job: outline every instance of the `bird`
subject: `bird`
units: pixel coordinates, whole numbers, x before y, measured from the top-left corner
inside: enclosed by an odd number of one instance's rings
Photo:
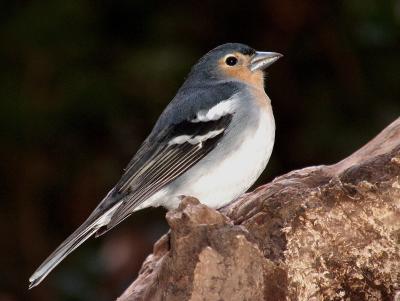
[[[183,196],[193,196],[209,207],[218,209],[237,198],[251,187],[266,167],[271,155],[275,138],[275,122],[270,100],[264,89],[265,70],[284,55],[276,52],[263,52],[241,43],[225,43],[206,53],[191,69],[188,75],[172,100],[161,114],[154,127],[124,170],[120,179],[88,217],[86,221],[61,244],[39,267],[29,279],[29,288],[35,287],[67,256],[89,238],[93,236],[98,237],[113,228],[133,213],[144,208],[162,206],[169,210],[177,208]]]

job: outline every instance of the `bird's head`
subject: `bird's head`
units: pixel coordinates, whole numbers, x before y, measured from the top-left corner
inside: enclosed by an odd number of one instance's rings
[[[275,62],[283,55],[275,52],[265,52],[257,51],[246,45],[238,43],[226,43],[215,48],[202,57],[199,61],[193,68],[189,76],[189,80],[203,81],[212,80],[238,80],[256,86],[262,86],[264,82],[264,76],[263,71]]]

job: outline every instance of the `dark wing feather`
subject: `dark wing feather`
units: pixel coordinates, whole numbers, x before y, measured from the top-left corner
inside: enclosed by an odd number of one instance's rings
[[[145,142],[135,157],[130,163],[121,179],[115,187],[115,193],[120,195],[119,199],[123,198],[123,202],[112,216],[106,230],[100,234],[102,234],[115,226],[131,214],[135,208],[158,191],[181,175],[205,156],[218,144],[231,120],[233,116],[229,114],[221,117],[217,120],[212,120],[204,122],[192,122],[186,120],[178,124],[169,127],[158,134],[153,141],[158,141],[152,144],[150,140]],[[169,144],[173,139],[180,136],[186,136],[193,138],[206,135],[213,131],[219,131],[221,132],[201,142],[194,143],[193,140],[180,143]]]

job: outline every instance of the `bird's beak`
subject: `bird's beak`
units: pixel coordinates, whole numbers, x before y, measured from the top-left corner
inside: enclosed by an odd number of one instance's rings
[[[284,55],[274,52],[259,52],[257,51],[251,60],[250,65],[250,70],[253,71],[260,70],[264,70],[275,62]]]

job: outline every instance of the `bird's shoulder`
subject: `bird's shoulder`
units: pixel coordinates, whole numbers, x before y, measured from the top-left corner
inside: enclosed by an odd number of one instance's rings
[[[158,132],[162,129],[172,124],[177,124],[187,120],[194,119],[199,112],[206,112],[220,103],[231,98],[236,94],[244,89],[244,85],[238,82],[227,81],[229,82],[225,82],[200,84],[191,86],[183,86],[179,91],[160,116],[154,128],[153,132]]]

